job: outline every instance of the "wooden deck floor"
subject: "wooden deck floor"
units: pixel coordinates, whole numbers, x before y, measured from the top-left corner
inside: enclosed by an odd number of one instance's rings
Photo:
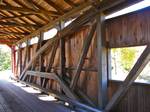
[[[39,99],[38,98],[36,95],[29,93],[20,88],[21,87],[16,86],[12,83],[7,81],[1,80],[0,81],[0,112],[71,112],[71,110],[59,104],[53,103],[55,102],[47,101],[43,101]]]

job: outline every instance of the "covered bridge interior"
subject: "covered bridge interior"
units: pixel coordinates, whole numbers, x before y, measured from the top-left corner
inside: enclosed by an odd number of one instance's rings
[[[37,100],[35,96],[26,93],[19,88],[14,86],[11,83],[0,81],[0,112],[78,112],[150,112],[150,84],[140,84],[134,82],[139,75],[150,60],[150,7],[113,18],[105,19],[108,15],[135,4],[143,0],[0,0],[0,44],[6,44],[11,47],[12,53],[12,68],[13,74],[12,79],[27,86],[30,86],[39,90],[44,93],[51,95],[57,99],[57,101],[43,102]],[[113,48],[118,48],[138,46],[141,46],[146,45],[145,49],[129,73],[124,81],[116,82],[110,80],[111,70],[110,50]],[[57,34],[52,37],[54,38],[45,39],[45,33],[51,30],[55,30]]]

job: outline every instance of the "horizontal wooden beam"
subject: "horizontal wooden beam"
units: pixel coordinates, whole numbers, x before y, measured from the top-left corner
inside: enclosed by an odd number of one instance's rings
[[[1,44],[3,42],[11,42],[10,40],[3,38],[5,39],[0,39]],[[13,43],[14,42],[12,42],[12,43]]]
[[[105,12],[104,10],[104,14],[108,15],[116,12],[124,8],[128,7],[142,1],[144,0],[128,0],[116,6],[106,10]]]
[[[77,7],[77,6],[73,1],[69,0],[63,0],[72,7]]]
[[[44,78],[52,79],[56,80],[57,79],[53,76],[56,74],[52,73],[41,72],[35,71],[27,71],[26,74],[22,80],[24,80],[26,75],[36,76]]]
[[[30,24],[24,24],[20,23],[8,22],[0,22],[0,25],[5,26],[18,27],[30,27],[37,28],[41,27],[41,26]]]
[[[11,38],[7,36],[9,35],[0,35],[0,40],[6,41],[4,40],[8,41],[6,40],[13,41],[18,41],[20,39],[16,38],[11,37],[13,38]]]
[[[83,66],[82,71],[87,71],[96,72],[99,71],[95,68],[88,68],[90,67],[86,68],[88,67],[84,67]],[[75,70],[77,70],[77,67],[66,67],[66,69],[65,67],[66,71]],[[52,69],[56,70],[60,70],[60,67],[52,67]]]
[[[40,28],[32,33],[28,36],[22,39],[16,43],[14,44],[18,44],[27,40],[30,38],[34,37],[36,35],[40,33],[38,32],[45,31],[46,31],[54,27],[62,20],[66,20],[74,16],[74,15],[78,15],[79,14],[84,10],[86,10],[87,7],[91,5],[91,3],[87,2],[77,7],[66,13],[57,19],[53,21],[51,21],[46,25]]]
[[[18,18],[25,17],[33,15],[34,14],[22,14],[22,15],[10,17],[4,17],[0,18],[0,21],[5,20],[10,20]]]
[[[52,28],[58,24],[61,20],[66,20],[71,19],[69,18],[76,16],[74,15],[78,15],[80,14],[84,11],[89,9],[91,6],[91,2],[87,2],[75,8],[61,16],[57,19],[48,23],[48,24],[42,27],[35,31],[25,38],[24,38],[20,40],[16,43],[14,44],[18,44],[27,40],[28,39],[33,37],[38,34],[42,31],[46,31]],[[104,1],[97,4],[97,9],[98,7],[97,12],[95,8],[91,8],[89,11],[90,13],[94,13],[96,14],[100,12],[101,11],[103,11],[120,3],[127,1],[128,0],[116,0],[118,1],[114,0],[109,1],[111,0],[104,0]],[[91,10],[93,11],[90,11]]]
[[[27,75],[39,76],[40,77],[44,78],[55,79],[57,82],[58,80],[58,82],[63,89],[66,94],[67,95],[69,95],[67,96],[75,100],[76,99],[77,101],[77,98],[73,92],[68,88],[64,81],[60,78],[58,74],[54,73],[39,72],[37,71],[27,71],[25,76],[24,76],[22,80],[24,80]]]
[[[14,42],[6,41],[1,41],[0,39],[0,44],[7,44],[12,45],[13,43]]]
[[[14,11],[19,12],[27,13],[38,14],[42,14],[42,11],[38,10],[34,10],[27,8],[26,8],[22,7],[24,8],[20,7],[8,6],[0,5],[0,10]],[[56,12],[52,11],[45,11],[48,15],[52,15],[56,16],[60,15]]]
[[[0,35],[29,35],[31,33],[24,33],[16,32],[12,32],[0,31]]]
[[[59,12],[57,13],[64,14],[64,10],[61,8],[51,0],[44,0],[55,9]]]
[[[20,83],[22,83],[29,86],[37,89],[50,95],[62,101],[67,102],[72,105],[76,108],[81,108],[85,110],[88,110],[94,112],[102,112],[102,111],[87,105],[79,102],[75,100],[69,98],[55,91],[48,89],[43,88],[40,86],[36,84],[34,84],[27,82],[15,79],[13,80],[20,81]]]

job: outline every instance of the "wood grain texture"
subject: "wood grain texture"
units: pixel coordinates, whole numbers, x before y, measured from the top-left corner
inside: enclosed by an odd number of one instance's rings
[[[134,83],[128,91],[124,98],[120,101],[116,108],[112,109],[111,112],[149,112],[150,110],[150,105],[149,107],[150,101],[150,88],[149,84],[135,83]],[[110,81],[109,90],[109,97],[110,99],[122,83],[121,81]]]
[[[147,8],[140,11],[134,12],[133,13],[111,19],[106,21],[106,37],[108,41],[109,45],[109,47],[127,47],[132,46],[145,45],[149,43],[150,41],[150,8]]]
[[[5,109],[6,110],[0,112],[70,112],[71,110],[66,108],[66,107],[60,105],[53,102],[43,101],[39,99],[38,98],[36,95],[29,93],[28,93],[19,87],[9,82],[0,80],[0,102],[2,102],[2,104],[0,104],[0,110],[2,110],[1,105],[3,105],[3,109]],[[16,83],[15,81],[14,83]]]

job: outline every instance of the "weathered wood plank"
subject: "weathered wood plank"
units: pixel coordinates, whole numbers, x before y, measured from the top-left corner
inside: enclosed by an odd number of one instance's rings
[[[63,80],[63,76],[67,75],[66,74],[66,68],[65,70],[66,63],[65,50],[66,52],[65,47],[65,39],[61,38],[60,41],[60,73]],[[64,28],[64,22],[61,21],[59,26],[60,28],[60,30]]]
[[[98,63],[98,71],[97,75],[98,79],[97,78],[98,82],[98,108],[103,109],[104,109],[105,105],[106,107],[108,97],[107,94],[108,94],[107,89],[108,78],[107,77],[107,50],[106,45],[105,30],[104,31],[105,27],[104,25],[105,19],[105,17],[102,12],[100,15],[97,15],[97,27],[96,32],[97,30],[96,34],[97,32],[97,45],[98,59],[97,57]]]
[[[18,55],[19,59],[19,76],[21,74],[23,69],[22,66],[22,52],[21,45],[19,45],[18,49],[18,53],[19,57]]]
[[[25,23],[27,24],[18,23],[10,22],[0,22],[0,25],[5,26],[18,27],[29,27],[38,28],[42,26],[30,24]]]
[[[57,50],[57,49],[59,45],[59,41],[55,42],[55,43],[52,49],[52,52],[48,59],[48,64],[46,68],[46,72],[51,72],[51,71],[54,61]],[[42,87],[46,87],[47,83],[48,83],[48,79],[44,79],[42,86]],[[51,82],[51,84],[52,84],[52,83]]]
[[[41,72],[27,71],[25,76],[30,75],[30,74],[34,76],[39,76],[45,78],[52,78],[58,81],[60,85],[63,89],[63,90],[66,94],[67,96],[75,100],[77,100],[77,97],[68,87],[59,75],[55,73],[49,73]]]
[[[102,111],[97,109],[84,104],[77,101],[69,98],[63,95],[62,95],[59,93],[58,92],[43,88],[41,86],[34,84],[28,83],[30,82],[21,81],[20,82],[30,86],[38,89],[44,92],[57,98],[65,102],[67,102],[72,105],[76,107],[77,109],[78,107],[83,109],[88,110],[95,112],[102,112]]]
[[[87,55],[87,53],[89,49],[93,36],[96,28],[96,24],[95,23],[92,27],[90,32],[87,36],[85,41],[83,45],[83,47],[79,61],[79,62],[77,66],[77,70],[75,74],[72,79],[70,86],[71,89],[74,90],[76,86],[78,80],[82,69],[82,67],[84,64],[85,59]]]
[[[110,48],[128,47],[130,47],[146,45],[150,42],[149,36],[150,26],[150,8],[146,8],[142,10],[140,10],[124,15],[114,18],[107,20],[106,21],[106,38],[107,38],[109,43],[108,44]]]
[[[3,98],[4,98],[5,102],[3,102],[3,106],[5,110],[4,112],[67,112],[72,111],[68,108],[65,108],[67,107],[54,103],[56,102],[47,101],[43,101],[38,98],[39,97],[34,94],[29,93],[23,90],[23,88],[27,88],[25,87],[19,87],[14,85],[18,82],[12,82],[12,83],[2,80],[0,80],[0,91],[1,89],[0,97],[2,94],[2,98]],[[1,99],[0,104],[2,101],[2,99]],[[9,109],[11,110],[13,111],[9,111]],[[5,107],[6,106],[8,107]]]

